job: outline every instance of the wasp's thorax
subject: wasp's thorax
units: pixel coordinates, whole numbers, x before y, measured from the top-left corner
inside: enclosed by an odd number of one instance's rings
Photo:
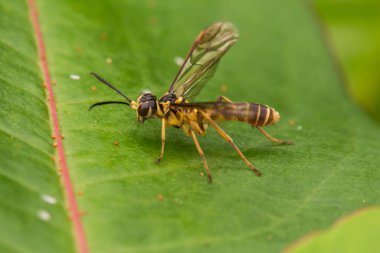
[[[144,121],[148,118],[156,117],[155,116],[155,114],[157,110],[157,107],[156,96],[150,93],[143,93],[138,97],[137,102],[137,112],[138,120],[140,123],[144,123]]]
[[[165,95],[161,97],[159,101],[160,103],[164,103],[168,102],[173,103],[177,100],[177,96],[175,94],[171,93],[166,93]]]

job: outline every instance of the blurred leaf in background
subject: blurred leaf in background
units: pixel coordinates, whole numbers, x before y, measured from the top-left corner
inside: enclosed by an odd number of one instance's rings
[[[349,92],[358,103],[378,121],[380,121],[380,1],[376,0],[316,0],[318,11],[328,29],[328,33],[331,38],[330,42],[343,69],[344,74],[347,80]]]
[[[318,232],[314,232],[303,237],[299,240],[287,247],[283,253],[316,253],[320,252],[327,253],[334,253],[338,252],[351,253],[363,252],[370,253],[376,253],[380,252],[380,246],[378,238],[380,231],[380,208],[375,208],[371,207],[362,209],[341,218],[328,229]]]

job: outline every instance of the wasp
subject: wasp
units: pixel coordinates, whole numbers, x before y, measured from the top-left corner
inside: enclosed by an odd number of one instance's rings
[[[275,109],[263,104],[244,102],[234,102],[223,96],[219,96],[214,102],[192,102],[206,84],[213,76],[222,57],[237,41],[239,37],[237,30],[233,24],[228,22],[216,22],[200,32],[194,41],[168,91],[159,100],[153,93],[142,93],[135,102],[129,98],[107,81],[95,73],[91,73],[96,78],[126,99],[126,101],[106,101],[93,104],[90,109],[100,105],[113,104],[124,104],[137,111],[137,119],[141,123],[150,118],[156,118],[161,120],[162,124],[161,138],[162,140],[160,156],[156,161],[157,165],[163,159],[165,146],[165,136],[166,128],[171,126],[182,129],[187,136],[191,137],[201,158],[210,184],[212,180],[212,176],[203,151],[197,139],[197,135],[204,136],[209,125],[213,127],[221,137],[231,145],[245,163],[258,177],[262,173],[256,169],[235,144],[233,140],[217,123],[223,121],[238,121],[247,123],[258,130],[272,142],[282,144],[292,144],[292,142],[274,138],[261,127],[277,123],[280,119],[280,115]]]

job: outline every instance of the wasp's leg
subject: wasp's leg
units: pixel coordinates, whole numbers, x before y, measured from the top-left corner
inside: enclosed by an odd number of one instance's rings
[[[227,102],[232,103],[232,100],[231,100],[224,96],[218,96],[216,100],[216,102]]]
[[[275,138],[271,136],[264,130],[260,127],[256,126],[257,129],[266,137],[270,140],[275,143],[282,144],[295,144],[292,141],[288,140],[282,140]]]
[[[257,176],[261,176],[261,172],[254,167],[248,160],[240,150],[234,143],[231,137],[218,126],[215,121],[210,118],[206,113],[202,112],[201,112],[206,119],[227,142],[234,148],[241,158],[253,171]]]
[[[161,152],[159,158],[154,162],[157,164],[159,164],[163,158],[165,145],[165,135],[166,125],[166,121],[164,117],[162,120],[162,139],[161,137],[162,141]]]
[[[212,183],[212,176],[210,171],[205,157],[203,151],[200,146],[196,136],[193,130],[190,130],[192,137],[198,152],[203,162],[208,178],[208,182],[211,183]]]

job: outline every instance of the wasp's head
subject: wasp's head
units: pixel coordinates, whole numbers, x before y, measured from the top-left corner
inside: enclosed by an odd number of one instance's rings
[[[89,109],[91,109],[97,106],[109,104],[123,104],[127,105],[133,109],[137,110],[137,115],[139,123],[143,123],[148,118],[156,117],[157,105],[156,96],[150,93],[143,93],[138,97],[137,102],[133,101],[116,88],[110,83],[95,73],[90,73],[94,76],[100,81],[105,84],[112,89],[125,98],[128,102],[122,101],[108,101],[98,102],[92,105]]]
[[[138,120],[140,123],[144,123],[144,121],[148,118],[156,117],[155,116],[155,115],[157,108],[156,96],[150,93],[143,93],[138,97],[137,102],[137,112]]]

